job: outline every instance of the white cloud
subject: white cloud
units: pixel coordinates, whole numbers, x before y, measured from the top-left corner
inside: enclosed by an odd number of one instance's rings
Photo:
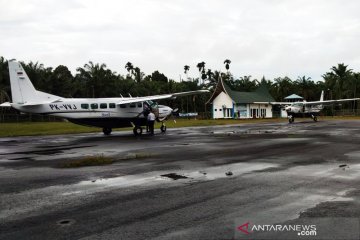
[[[357,12],[360,6],[360,2],[355,0],[342,1],[338,0],[288,0],[200,0],[196,1],[184,0],[135,0],[131,1],[101,0],[72,0],[56,1],[34,0],[14,0],[10,1],[0,0],[0,54],[8,59],[15,58],[26,61],[39,61],[47,66],[67,65],[72,71],[89,61],[105,63],[113,70],[125,74],[124,64],[129,61],[149,74],[156,69],[174,79],[178,80],[185,64],[190,65],[191,69],[189,75],[195,77],[199,76],[195,65],[200,61],[206,61],[206,67],[216,70],[224,70],[223,61],[228,58],[232,61],[231,70],[235,76],[251,75],[255,78],[260,78],[264,75],[270,79],[287,75],[294,79],[303,75],[309,76],[316,80],[320,80],[322,74],[338,63],[343,62],[356,71],[360,71],[360,50],[358,42],[360,31],[360,18]]]

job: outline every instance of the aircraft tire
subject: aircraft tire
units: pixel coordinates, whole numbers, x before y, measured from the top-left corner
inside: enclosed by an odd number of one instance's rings
[[[289,123],[293,123],[294,122],[294,118],[292,117],[290,118],[289,119]]]
[[[162,125],[160,128],[161,132],[164,133],[166,132],[167,128],[165,125]]]
[[[316,116],[313,117],[314,122],[317,122],[318,121]]]
[[[135,136],[139,136],[142,135],[142,131],[143,131],[142,127],[138,126],[136,126],[133,128],[133,132]]]
[[[112,131],[112,129],[110,128],[105,128],[107,127],[103,128],[103,131],[104,135],[110,135]]]

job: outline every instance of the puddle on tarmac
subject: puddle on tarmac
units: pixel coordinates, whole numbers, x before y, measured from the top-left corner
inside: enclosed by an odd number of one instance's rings
[[[174,173],[170,173],[166,174],[160,175],[162,177],[166,177],[174,180],[183,179],[187,179],[188,177]]]

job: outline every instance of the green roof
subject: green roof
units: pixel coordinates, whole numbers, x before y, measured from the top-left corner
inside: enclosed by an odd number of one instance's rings
[[[258,89],[256,91],[252,92],[247,92],[233,91],[227,84],[223,82],[223,85],[227,94],[228,94],[235,103],[243,104],[257,102],[273,102],[275,101],[273,97],[270,94],[265,84],[260,85]]]

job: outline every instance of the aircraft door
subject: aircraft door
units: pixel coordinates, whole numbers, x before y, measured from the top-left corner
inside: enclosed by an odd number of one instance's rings
[[[150,105],[150,109],[154,114],[157,119],[159,116],[159,111],[158,104],[154,101],[149,100],[149,101],[144,102],[144,104],[145,106],[145,102],[149,107]]]

